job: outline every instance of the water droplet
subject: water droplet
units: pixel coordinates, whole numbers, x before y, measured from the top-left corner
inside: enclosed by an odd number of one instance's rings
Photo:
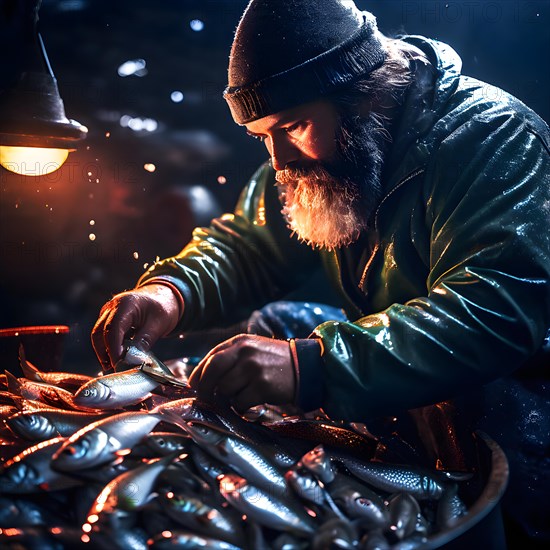
[[[202,31],[204,28],[204,22],[199,19],[195,19],[189,22],[190,27],[193,31],[198,32]]]
[[[171,100],[175,103],[179,103],[183,101],[184,97],[184,95],[181,91],[177,90],[176,90],[172,92],[170,96]]]

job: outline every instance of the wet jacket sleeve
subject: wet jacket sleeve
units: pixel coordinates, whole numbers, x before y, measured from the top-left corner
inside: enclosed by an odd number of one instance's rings
[[[324,381],[315,397],[309,395],[307,407],[322,406],[332,417],[354,419],[421,406],[450,398],[474,385],[483,384],[515,370],[540,347],[550,322],[550,158],[547,145],[518,116],[508,115],[474,118],[444,139],[427,167],[425,177],[425,226],[410,229],[428,232],[430,245],[429,271],[426,282],[426,294],[351,322],[326,322],[315,329],[315,336],[322,339],[323,353],[320,361],[303,361],[301,380],[312,379],[315,368]]]
[[[157,262],[139,279],[138,286],[153,282],[167,282],[177,288],[185,300],[184,315],[175,331],[192,330],[226,325],[241,320],[254,309],[280,297],[305,281],[315,268],[320,268],[319,260],[315,254],[291,236],[280,212],[281,208],[274,185],[273,170],[264,164],[254,175],[243,191],[234,212],[213,220],[209,228],[198,228],[194,230],[192,240],[178,255]]]

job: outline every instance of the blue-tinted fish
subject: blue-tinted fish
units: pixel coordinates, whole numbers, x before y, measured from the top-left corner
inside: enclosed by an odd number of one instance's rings
[[[0,471],[0,493],[25,494],[43,491],[53,491],[79,485],[81,482],[56,471],[50,467],[50,460],[55,451],[59,449],[64,442],[65,438],[56,437],[29,447],[3,464]]]
[[[243,514],[260,524],[270,528],[290,532],[304,536],[311,536],[317,528],[313,519],[300,504],[292,499],[290,494],[278,496],[272,491],[261,489],[252,485],[244,478],[234,474],[228,474],[221,477],[219,481],[220,492],[228,502]]]
[[[441,497],[448,483],[441,474],[420,468],[414,468],[403,465],[397,465],[374,462],[363,462],[340,455],[336,459],[344,464],[349,471],[375,488],[389,493],[400,492],[406,492],[418,499],[437,499]]]
[[[170,491],[159,495],[159,503],[167,515],[182,526],[200,534],[225,541],[238,546],[245,544],[246,540],[240,516],[232,509],[224,509],[218,504],[213,502],[205,496],[197,496],[183,492],[174,492]]]
[[[161,416],[146,412],[124,412],[97,421],[79,430],[64,442],[60,449],[55,453],[52,459],[52,467],[61,471],[70,471],[97,466],[114,460],[118,455],[127,453],[139,441],[156,426],[161,419]]]
[[[14,434],[18,435],[30,440],[42,441],[57,436],[69,437],[78,430],[91,423],[105,416],[94,413],[90,413],[52,408],[42,408],[37,411],[24,411],[16,413],[6,420],[6,424]]]

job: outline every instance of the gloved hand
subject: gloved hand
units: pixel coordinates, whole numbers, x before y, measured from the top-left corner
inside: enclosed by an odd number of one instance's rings
[[[147,352],[159,338],[170,333],[176,326],[183,313],[182,301],[178,299],[174,291],[168,286],[160,284],[149,284],[132,290],[118,294],[103,306],[98,319],[91,333],[92,344],[104,371],[117,363],[123,354],[123,339],[132,337],[138,347]]]
[[[255,335],[242,334],[225,341],[213,348],[197,366],[189,378],[190,385],[197,390],[198,398],[211,401],[216,397],[226,397],[237,411],[243,412],[253,406],[264,403],[268,403],[276,405],[293,403],[296,391],[296,380],[289,342]]]

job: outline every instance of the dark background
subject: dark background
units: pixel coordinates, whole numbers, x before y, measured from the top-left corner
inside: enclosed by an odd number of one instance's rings
[[[115,293],[132,287],[144,268],[158,257],[176,254],[188,240],[192,226],[206,223],[210,216],[232,208],[244,183],[266,156],[262,146],[249,138],[233,122],[221,95],[226,83],[227,59],[234,29],[247,2],[238,0],[43,0],[40,12],[40,28],[68,115],[89,127],[89,140],[79,151],[72,153],[62,169],[49,175],[34,178],[14,175],[0,167],[0,327],[58,323],[70,325],[64,367],[68,370],[98,370],[88,337],[101,305]],[[374,12],[382,32],[420,34],[448,42],[463,57],[463,73],[488,81],[516,95],[548,121],[550,117],[550,8],[548,0],[377,1],[357,1],[358,7]],[[144,71],[120,77],[117,69],[128,60],[145,60]],[[175,103],[170,96],[175,90],[183,93],[183,100]],[[156,166],[152,172],[143,168],[147,163]]]

